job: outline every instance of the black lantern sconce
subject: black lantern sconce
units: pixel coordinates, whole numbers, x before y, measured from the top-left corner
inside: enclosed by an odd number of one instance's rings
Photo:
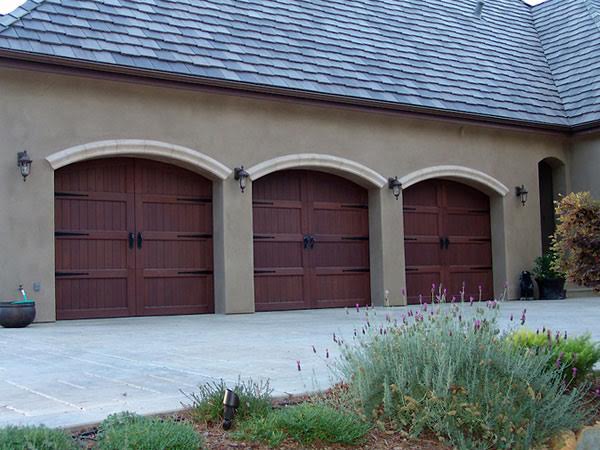
[[[238,407],[240,403],[240,400],[237,394],[230,389],[226,389],[223,400],[224,411],[223,418],[223,429],[228,430],[231,428],[234,416]]]
[[[526,203],[528,198],[528,192],[523,184],[522,186],[518,186],[515,188],[516,196],[519,197],[521,202],[522,206],[525,206]]]
[[[32,161],[26,150],[22,152],[18,152],[18,160],[17,165],[20,170],[21,176],[23,177],[23,181],[26,181],[26,178],[30,175],[31,169]]]
[[[244,192],[247,184],[247,180],[249,177],[249,173],[245,170],[243,164],[240,168],[236,167],[234,170],[234,176],[235,180],[239,181],[239,185],[242,193]]]
[[[401,192],[402,187],[402,183],[399,181],[397,176],[391,178],[391,176],[388,180],[388,187],[392,190],[394,197],[395,195],[396,200],[398,200]]]

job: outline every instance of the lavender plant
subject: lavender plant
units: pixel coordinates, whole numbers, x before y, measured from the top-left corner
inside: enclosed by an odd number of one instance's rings
[[[458,449],[529,449],[541,444],[562,430],[578,428],[586,419],[583,406],[584,389],[570,388],[562,381],[560,370],[549,365],[550,355],[542,353],[536,354],[508,344],[498,329],[496,319],[498,303],[488,301],[487,308],[460,303],[445,305],[424,305],[402,317],[398,326],[391,320],[384,329],[365,327],[366,334],[357,333],[354,343],[342,345],[342,357],[336,366],[348,386],[349,396],[368,421],[407,431],[415,437],[428,430]]]

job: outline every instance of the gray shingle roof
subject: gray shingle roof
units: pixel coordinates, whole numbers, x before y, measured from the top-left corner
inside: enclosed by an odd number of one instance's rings
[[[600,0],[550,0],[533,9],[534,22],[539,34],[550,67],[570,123],[577,124],[600,120]]]
[[[250,84],[384,102],[421,108],[550,125],[567,126],[597,119],[597,99],[585,102],[584,97],[600,89],[578,79],[581,72],[598,80],[598,66],[590,72],[584,52],[571,51],[575,56],[565,56],[562,34],[567,33],[569,43],[577,44],[579,35],[598,41],[598,29],[590,30],[591,15],[574,14],[564,32],[558,33],[556,21],[565,17],[559,7],[565,1],[570,12],[586,2],[598,4],[600,0],[550,0],[550,6],[530,8],[519,0],[495,0],[486,4],[481,19],[474,15],[476,0],[269,0],[30,0],[13,13],[0,19],[0,49],[29,54],[35,54]]]

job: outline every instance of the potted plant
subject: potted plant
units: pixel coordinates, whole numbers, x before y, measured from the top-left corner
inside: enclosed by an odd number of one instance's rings
[[[31,324],[35,318],[36,313],[35,302],[27,298],[27,295],[22,286],[20,284],[19,289],[22,296],[22,300],[17,300],[6,302],[0,302],[0,326],[7,328],[22,328]]]
[[[566,297],[564,288],[566,279],[564,273],[555,268],[556,256],[554,252],[549,251],[545,253],[540,257],[536,258],[533,271],[539,290],[539,295],[540,299],[563,299]]]

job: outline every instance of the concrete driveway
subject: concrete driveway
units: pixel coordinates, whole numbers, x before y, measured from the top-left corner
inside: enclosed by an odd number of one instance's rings
[[[327,365],[337,355],[337,346],[332,341],[332,333],[350,339],[354,329],[364,325],[364,312],[337,310],[281,312],[229,316],[213,315],[67,321],[50,324],[37,324],[25,329],[0,329],[0,424],[45,424],[51,426],[74,426],[100,421],[110,413],[127,410],[143,413],[164,412],[180,408],[187,398],[181,391],[189,393],[200,383],[223,378],[230,384],[239,376],[256,379],[270,379],[276,395],[295,394],[326,388],[333,380],[331,371]],[[511,313],[517,318],[527,307],[527,325],[533,329],[544,326],[574,335],[589,331],[600,342],[600,298],[559,301],[507,302],[501,305],[502,326],[512,326],[508,319]],[[408,308],[376,308],[374,321],[383,321],[387,313],[399,318]],[[296,360],[301,361],[302,371],[297,371]],[[319,353],[312,353],[313,344]],[[324,357],[328,348],[330,359]]]

